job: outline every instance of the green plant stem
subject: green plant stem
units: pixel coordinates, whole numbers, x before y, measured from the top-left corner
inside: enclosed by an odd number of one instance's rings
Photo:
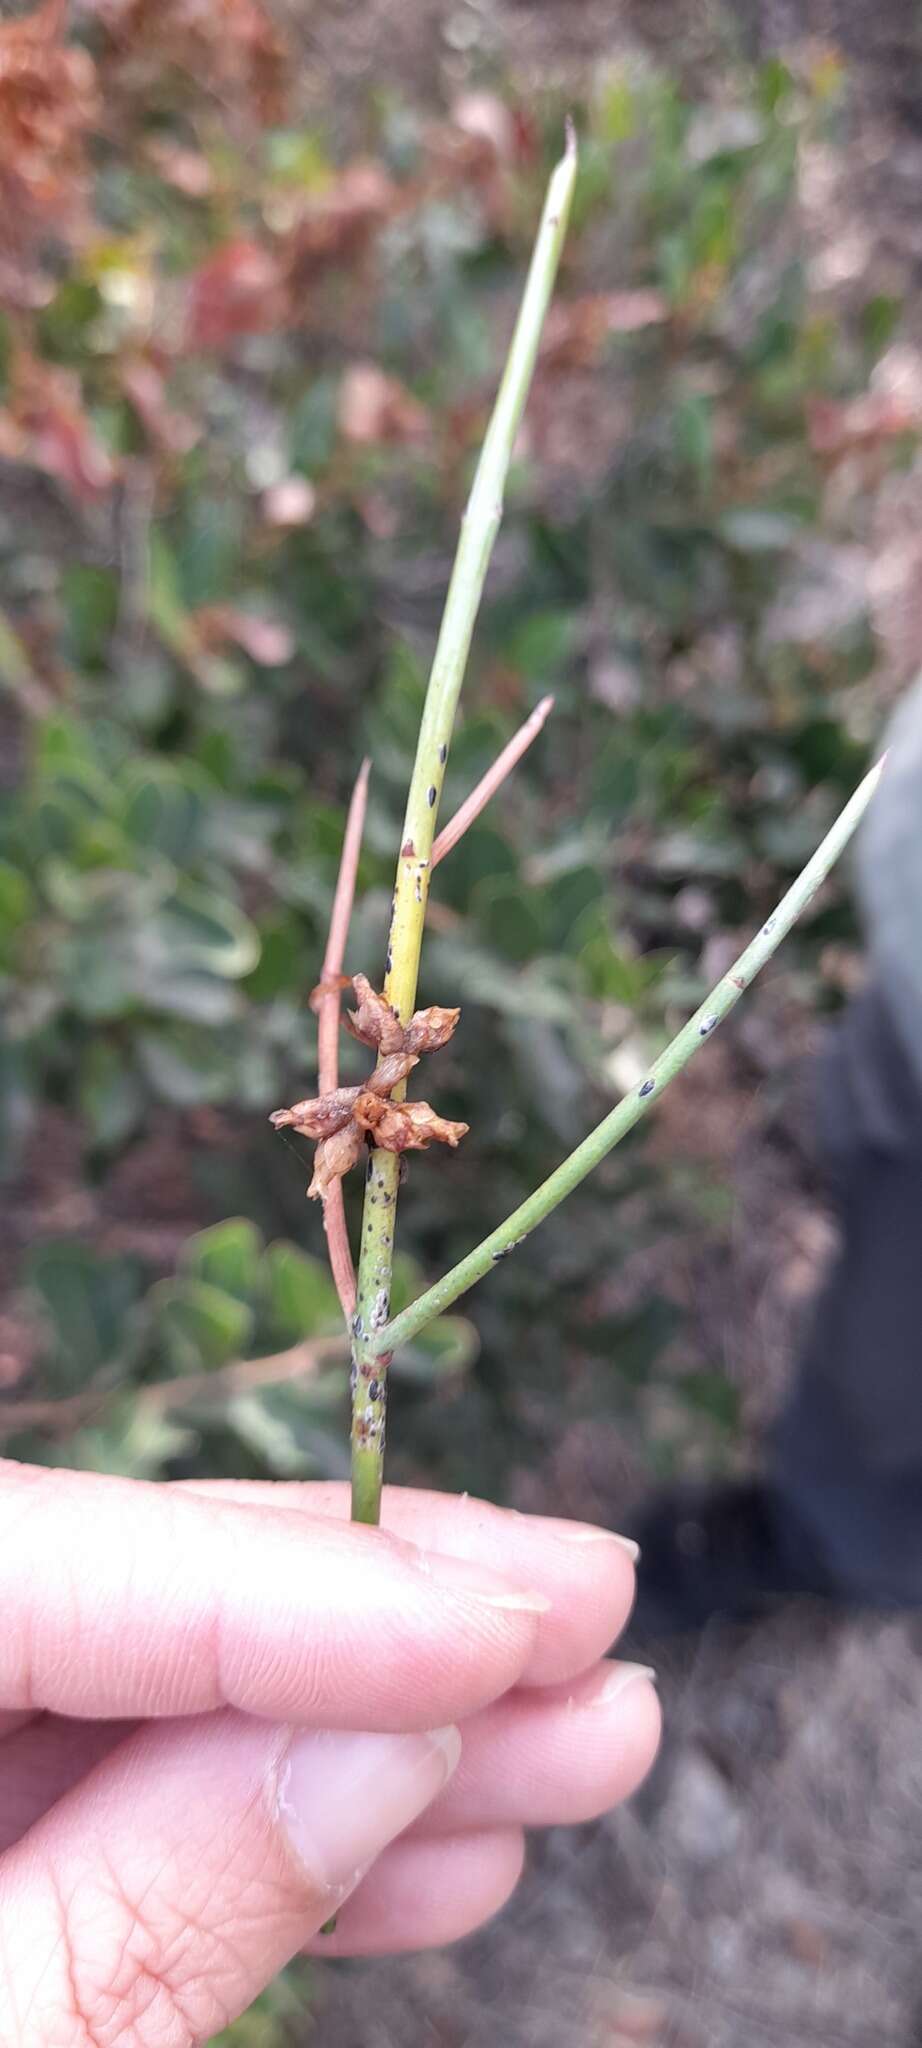
[[[502,513],[504,487],[563,244],[576,174],[576,140],[568,125],[566,153],[551,177],[509,354],[465,510],[425,702],[404,821],[388,944],[384,992],[403,1022],[414,1009],[436,823],[450,739],[480,597]],[[388,1319],[399,1168],[398,1156],[377,1148],[370,1153],[365,1195],[355,1312],[352,1323],[352,1513],[355,1520],[375,1523],[379,1518],[385,1436],[387,1359],[376,1340]],[[406,1091],[394,1089],[395,1101]]]
[[[371,1353],[392,1352],[415,1337],[510,1252],[570,1194],[649,1110],[731,1010],[811,901],[850,838],[874,793],[883,765],[881,761],[865,777],[796,881],[755,937],[638,1084],[524,1202],[459,1263],[383,1328],[378,1328],[368,1343]]]

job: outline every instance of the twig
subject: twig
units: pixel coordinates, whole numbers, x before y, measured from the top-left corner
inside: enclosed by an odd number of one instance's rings
[[[749,945],[639,1083],[524,1202],[459,1263],[390,1322],[370,1334],[365,1347],[372,1357],[389,1354],[415,1337],[532,1232],[642,1118],[732,1009],[815,895],[856,828],[876,788],[884,765],[881,761],[866,776],[796,881]]]
[[[309,1377],[326,1363],[345,1354],[342,1336],[303,1341],[281,1352],[252,1360],[233,1360],[221,1368],[143,1385],[136,1389],[136,1407],[160,1414],[203,1398],[214,1400],[256,1388]],[[9,1402],[0,1404],[0,1440],[30,1428],[50,1429],[57,1435],[66,1433],[101,1414],[126,1390],[123,1383],[92,1389],[62,1400]]]
[[[403,1023],[414,1008],[438,806],[453,724],[476,615],[501,515],[504,487],[564,239],[577,168],[575,136],[568,123],[565,155],[551,177],[516,327],[463,520],[425,702],[404,820],[383,990]],[[352,1512],[355,1519],[374,1523],[379,1517],[385,1432],[386,1376],[383,1348],[375,1340],[388,1319],[399,1164],[395,1154],[376,1148],[369,1157],[353,1337]],[[403,1099],[403,1083],[391,1099]]]
[[[430,869],[434,869],[454,847],[484,808],[536,738],[554,706],[554,696],[546,695],[502,751],[435,840],[431,853]]]
[[[321,992],[317,1002],[318,1028],[318,1074],[320,1095],[335,1090],[338,1085],[338,1050],[340,1019],[340,977],[350,921],[365,817],[370,761],[366,757],[360,768],[349,804],[322,972]],[[356,1282],[346,1223],[342,1184],[338,1178],[328,1187],[323,1204],[323,1220],[332,1275],[347,1323],[351,1321],[356,1302]]]

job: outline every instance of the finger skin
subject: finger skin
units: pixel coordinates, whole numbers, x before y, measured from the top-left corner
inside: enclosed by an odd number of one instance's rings
[[[367,1864],[435,1791],[445,1772],[415,1765],[409,1800],[406,1785],[392,1795],[396,1737],[347,1737],[311,1736],[232,1712],[148,1726],[126,1739],[0,1859],[0,2040],[11,2047],[192,2048],[226,2027],[339,1907]],[[392,1761],[388,1783],[361,1782],[336,1759],[370,1742]],[[290,1759],[303,1744],[316,1745],[309,1798],[299,1794]],[[421,1737],[413,1748],[435,1755]],[[316,1818],[325,1801],[326,1825]]]
[[[263,1716],[321,1727],[378,1730],[424,1729],[464,1719],[527,1672],[537,1627],[536,1613],[503,1603],[530,1596],[515,1582],[424,1553],[388,1533],[284,1509],[246,1506],[179,1488],[4,1464],[0,1465],[0,1709],[50,1711],[71,1716],[133,1718],[207,1712],[228,1705]],[[470,1570],[481,1587],[475,1593],[455,1581]]]
[[[591,1818],[631,1795],[653,1763],[660,1736],[660,1711],[651,1683],[638,1680],[608,1702],[598,1700],[601,1691],[623,1667],[605,1661],[570,1686],[512,1692],[464,1723],[462,1759],[449,1786],[415,1826],[414,1832],[441,1835],[463,1830],[572,1824]],[[0,1854],[105,1755],[133,1732],[134,1723],[82,1722],[44,1715],[0,1746]]]
[[[524,1864],[524,1836],[517,1828],[473,1832],[428,1842],[409,1833],[385,1851],[367,1877],[338,1913],[332,1934],[313,1938],[306,1951],[318,1957],[393,1954],[443,1946],[463,1938],[501,1910],[518,1884]]]
[[[414,1834],[439,1835],[479,1827],[571,1825],[593,1819],[633,1794],[655,1760],[661,1732],[660,1706],[650,1678],[635,1676],[608,1700],[602,1694],[633,1668],[605,1662],[570,1686],[552,1690],[512,1692],[486,1709],[465,1726],[462,1758],[450,1784],[414,1826]]]
[[[95,2048],[127,2047],[187,2048],[223,2027],[299,1946],[315,1905],[274,1836],[266,1787],[273,1743],[279,1752],[280,1730],[268,1727],[253,1741],[254,1724],[233,1715],[143,1730],[125,1744],[61,1801],[0,1862],[0,2040],[25,2048],[18,2015],[29,2013],[30,2038],[37,2043],[92,2040]],[[250,1940],[241,1961],[237,1937],[246,1916],[251,1924]]]
[[[470,1496],[454,1497],[427,1490],[384,1487],[382,1501],[382,1525],[394,1535],[426,1549],[448,1552],[540,1587],[552,1602],[550,1612],[540,1620],[523,1681],[530,1685],[562,1682],[591,1667],[611,1647],[628,1619],[635,1593],[635,1569],[631,1549],[612,1533],[588,1525],[517,1513]],[[333,1482],[192,1482],[181,1483],[209,1497],[278,1505],[338,1523],[349,1520],[349,1487]]]
[[[38,1715],[0,1745],[0,1855],[15,1842],[78,1781],[135,1730],[136,1723],[117,1721],[77,1721],[50,1715]]]

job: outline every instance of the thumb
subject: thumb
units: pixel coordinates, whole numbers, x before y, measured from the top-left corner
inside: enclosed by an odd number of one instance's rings
[[[378,1855],[439,1793],[461,1755],[456,1728],[406,1735],[290,1730],[232,1713],[148,1726],[130,1737],[63,1798],[0,1861],[0,1943],[8,1965],[0,1975],[0,2042],[25,2048],[16,2015],[30,2014],[30,2040],[87,2039],[108,2048],[132,2038],[179,2047],[208,2039],[246,2008],[281,1966],[328,1920]]]

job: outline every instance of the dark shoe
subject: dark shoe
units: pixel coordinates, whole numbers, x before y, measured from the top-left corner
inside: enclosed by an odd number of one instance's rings
[[[798,1595],[835,1599],[836,1591],[802,1536],[787,1529],[772,1492],[762,1481],[679,1488],[658,1496],[625,1525],[640,1546],[637,1601],[630,1622],[630,1637],[640,1639],[698,1630],[715,1617],[745,1622]]]

